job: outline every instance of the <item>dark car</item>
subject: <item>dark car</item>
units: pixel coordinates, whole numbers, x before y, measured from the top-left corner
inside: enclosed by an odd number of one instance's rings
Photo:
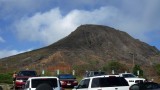
[[[140,83],[132,85],[129,90],[160,90],[160,85],[158,83],[150,82],[143,82],[145,83]]]
[[[36,77],[37,75],[36,71],[32,70],[22,70],[24,71],[19,71],[19,72],[16,77],[15,86],[16,90],[18,88],[23,88],[25,84],[29,77]]]
[[[75,77],[71,74],[61,74],[59,75],[58,76],[58,77],[60,81],[62,87],[64,88],[77,86],[78,84],[78,82]]]
[[[85,77],[88,77],[99,76],[107,74],[103,71],[87,71],[85,75]]]

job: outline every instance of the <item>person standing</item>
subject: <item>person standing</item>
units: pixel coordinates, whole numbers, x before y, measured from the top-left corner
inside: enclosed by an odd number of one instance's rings
[[[17,74],[16,71],[15,71],[12,76],[13,80],[13,88],[14,86]]]

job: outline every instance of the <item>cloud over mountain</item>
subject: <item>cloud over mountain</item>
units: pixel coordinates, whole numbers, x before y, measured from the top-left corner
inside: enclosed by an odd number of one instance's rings
[[[0,51],[0,59],[6,57],[18,54],[23,53],[28,51],[32,51],[30,50],[32,49],[24,51],[11,50],[10,50],[5,49],[1,50]]]
[[[150,22],[145,22],[149,20],[147,20],[148,15],[144,16],[144,18],[137,17],[130,15],[125,15],[120,9],[110,6],[106,6],[108,7],[102,7],[91,11],[83,10],[78,10],[76,9],[71,11],[65,15],[62,15],[62,13],[60,9],[58,8],[51,9],[50,11],[42,13],[41,12],[37,12],[37,13],[30,17],[25,17],[15,23],[16,30],[19,38],[23,39],[21,40],[37,41],[42,42],[47,45],[52,43],[62,38],[67,35],[71,32],[78,26],[82,24],[88,24],[86,23],[95,24],[100,24],[104,25],[106,24],[110,26],[113,26],[119,29],[121,29],[128,32],[132,35],[139,38],[144,41],[149,41],[149,39],[145,34],[150,32],[151,29],[153,32],[153,28],[156,32],[157,28],[156,30],[158,24],[155,23],[153,26],[152,22],[150,25]],[[151,15],[150,10],[146,11],[145,12]],[[153,5],[152,8],[154,8]]]

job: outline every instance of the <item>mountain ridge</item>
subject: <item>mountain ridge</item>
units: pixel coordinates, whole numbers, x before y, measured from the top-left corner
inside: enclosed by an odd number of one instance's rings
[[[133,64],[133,59],[134,57],[135,64],[141,65],[143,68],[147,67],[151,68],[153,64],[158,63],[160,62],[159,58],[160,56],[160,51],[155,47],[151,46],[148,44],[137,39],[135,39],[131,36],[125,32],[106,26],[99,25],[85,24],[87,25],[82,25],[80,26],[74,31],[69,35],[58,41],[48,46],[39,49],[24,53],[9,57],[1,59],[0,60],[1,66],[0,70],[4,73],[6,69],[14,70],[18,70],[24,68],[29,68],[33,69],[40,70],[43,68],[47,69],[49,71],[53,71],[57,69],[61,69],[64,71],[68,71],[74,69],[75,69],[75,67],[83,67],[83,69],[79,68],[79,71],[84,71],[87,69],[98,70],[102,68],[108,61],[116,61],[120,62],[124,64],[128,67],[131,67]],[[23,67],[21,68],[15,69],[18,67]],[[2,66],[4,65],[8,64],[7,65],[9,66]],[[153,59],[154,57],[154,60],[150,60]]]

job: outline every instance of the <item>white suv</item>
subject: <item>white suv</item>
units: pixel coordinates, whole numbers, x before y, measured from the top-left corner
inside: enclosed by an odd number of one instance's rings
[[[133,74],[131,73],[120,73],[119,75],[125,78],[129,84],[130,86],[137,83],[145,82],[145,79],[143,78],[139,78]]]
[[[89,77],[82,79],[78,86],[77,86],[73,89],[71,90],[129,90],[129,86],[127,82],[124,78],[119,76],[120,75],[102,75],[104,76],[99,76]]]
[[[26,81],[26,82],[24,90],[36,90],[36,89],[39,85],[46,84],[53,88],[55,90],[61,90],[59,79],[56,77],[32,77],[30,78]]]

